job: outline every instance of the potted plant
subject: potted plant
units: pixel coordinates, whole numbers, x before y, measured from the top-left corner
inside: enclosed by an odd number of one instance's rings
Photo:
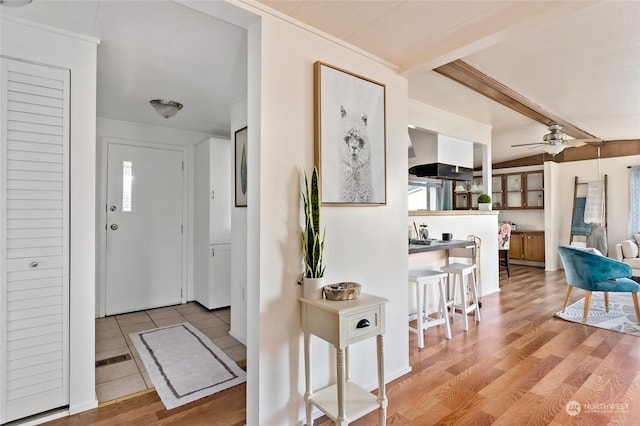
[[[322,263],[323,252],[326,229],[320,230],[320,215],[317,170],[314,166],[311,181],[308,180],[306,173],[304,173],[304,179],[305,187],[302,193],[303,204],[305,217],[305,225],[302,231],[302,251],[304,263],[303,284],[303,296],[306,298],[322,298],[323,294],[324,276],[325,267]]]
[[[491,210],[491,197],[487,194],[480,194],[478,197],[478,209],[486,211]]]

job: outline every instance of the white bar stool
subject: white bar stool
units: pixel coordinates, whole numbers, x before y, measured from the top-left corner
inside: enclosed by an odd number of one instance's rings
[[[441,267],[442,271],[449,274],[449,288],[453,285],[453,292],[452,299],[448,302],[452,307],[452,315],[456,309],[461,311],[463,318],[463,330],[468,331],[468,323],[467,314],[474,311],[475,313],[475,320],[479,323],[480,317],[478,297],[474,271],[477,266],[474,264],[455,263]],[[455,304],[456,288],[459,288],[461,293],[461,304]],[[467,285],[471,291],[472,300],[470,304],[468,302],[466,289]],[[453,274],[454,280],[450,279]],[[466,286],[465,283],[465,276],[466,278]]]
[[[417,313],[413,313],[408,316],[411,321],[414,317],[417,321],[417,328],[409,327],[409,331],[416,333],[418,336],[418,348],[424,348],[424,330],[437,325],[445,324],[445,335],[447,339],[451,339],[451,332],[447,310],[447,306],[445,284],[447,277],[447,273],[433,270],[415,270],[409,272],[409,283],[415,283],[416,287],[416,291]],[[439,299],[438,318],[432,318],[427,315],[427,284],[438,284],[440,294]]]

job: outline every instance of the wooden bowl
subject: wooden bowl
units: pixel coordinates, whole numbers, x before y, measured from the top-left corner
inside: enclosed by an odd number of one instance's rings
[[[336,301],[353,300],[359,298],[361,288],[360,284],[353,282],[340,282],[338,283],[331,284],[323,287],[324,294],[327,300]]]

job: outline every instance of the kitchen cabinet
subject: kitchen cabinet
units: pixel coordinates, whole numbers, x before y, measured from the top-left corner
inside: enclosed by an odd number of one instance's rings
[[[459,193],[454,193],[453,198],[453,206],[452,206],[454,210],[466,210],[471,209],[471,192],[457,192]]]
[[[532,209],[542,209],[544,206],[544,191],[543,187],[544,183],[544,175],[542,171],[530,172],[525,173],[525,189],[524,194],[525,208]]]
[[[543,171],[532,171],[530,172],[512,173],[501,175],[504,189],[502,192],[505,209],[544,209],[544,176]],[[495,185],[495,179],[491,186]]]
[[[492,175],[492,191],[491,195],[492,201],[492,209],[499,210],[504,208],[504,182],[503,175]]]
[[[538,262],[545,262],[545,238],[544,231],[512,231],[511,235],[509,251],[509,258],[515,260],[522,260]]]
[[[208,285],[201,286],[196,290],[194,287],[194,293],[196,300],[208,309],[216,309],[230,305],[230,272],[231,244],[216,244],[210,246],[209,250],[208,275]]]
[[[194,299],[210,310],[230,305],[230,273],[231,229],[232,179],[231,167],[232,157],[231,141],[227,139],[210,138],[195,146],[194,153]]]

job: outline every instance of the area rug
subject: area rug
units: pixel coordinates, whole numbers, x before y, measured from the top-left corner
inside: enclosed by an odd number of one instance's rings
[[[131,339],[136,348],[156,390],[168,410],[240,384],[246,381],[246,373],[227,355],[206,336],[189,323],[179,324],[130,334]]]
[[[638,336],[640,337],[640,326],[636,317],[633,300],[630,294],[626,293],[609,293],[609,312],[605,312],[604,298],[602,293],[592,293],[590,306],[586,324],[591,326]],[[584,307],[584,297],[582,299],[572,304],[566,308],[565,312],[560,311],[555,313],[554,316],[572,322],[582,323]]]

